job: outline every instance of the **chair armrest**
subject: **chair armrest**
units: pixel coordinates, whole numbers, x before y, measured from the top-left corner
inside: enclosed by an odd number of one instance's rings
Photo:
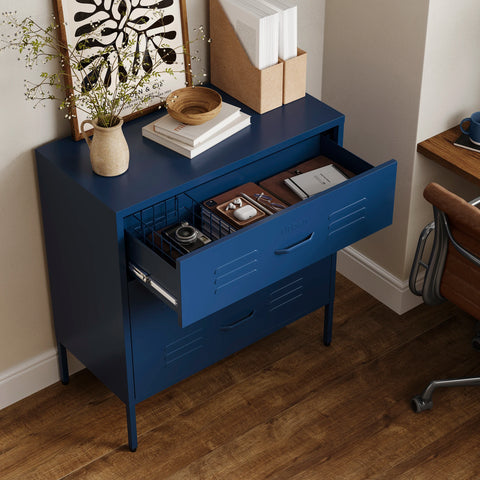
[[[477,197],[477,198],[469,202],[471,205],[476,206],[480,204],[480,197]]]
[[[426,263],[423,259],[424,252],[427,240],[429,236],[435,229],[435,222],[431,222],[430,224],[426,225],[422,231],[418,241],[417,246],[409,279],[409,287],[412,293],[418,296],[422,296],[423,292],[423,283],[421,291],[417,287],[418,278],[420,271],[420,266],[426,270],[428,269],[429,263]]]
[[[439,214],[447,233],[448,237],[452,244],[459,253],[480,268],[480,258],[470,252],[457,242],[454,238],[451,232],[446,215],[445,216],[444,212],[439,211]],[[475,206],[477,204],[475,202],[480,203],[480,197],[469,203]]]

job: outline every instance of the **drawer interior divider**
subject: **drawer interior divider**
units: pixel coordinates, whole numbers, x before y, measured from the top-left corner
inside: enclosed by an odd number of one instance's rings
[[[223,237],[235,231],[235,228],[216,215],[209,209],[194,200],[185,192],[152,205],[133,214],[126,218],[126,230],[144,243],[174,266],[177,258],[206,244]],[[198,232],[192,235],[196,238],[189,243],[190,237],[184,239],[179,236],[179,228],[187,225],[195,228]]]

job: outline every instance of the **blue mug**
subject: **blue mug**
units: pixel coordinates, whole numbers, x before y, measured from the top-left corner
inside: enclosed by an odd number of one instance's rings
[[[470,141],[476,145],[480,145],[480,112],[474,112],[471,116],[464,119],[460,122],[460,128],[463,133],[469,136]],[[471,123],[467,131],[463,128],[463,124],[468,121]]]

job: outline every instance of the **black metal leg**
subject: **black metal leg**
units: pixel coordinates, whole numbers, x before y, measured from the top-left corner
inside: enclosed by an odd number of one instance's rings
[[[59,371],[62,384],[67,385],[69,382],[69,374],[66,348],[60,343],[57,344],[58,353]]]
[[[128,438],[128,442],[130,451],[135,452],[137,448],[137,437],[136,420],[135,405],[128,405],[127,403],[126,408],[127,420]]]
[[[324,316],[324,324],[323,339],[324,345],[328,346],[331,344],[332,336],[333,314],[333,302],[325,305]]]

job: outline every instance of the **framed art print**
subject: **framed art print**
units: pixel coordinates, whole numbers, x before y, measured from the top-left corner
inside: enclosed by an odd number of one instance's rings
[[[126,106],[122,113],[122,118],[126,121],[151,112],[158,108],[169,93],[192,83],[190,68],[189,43],[185,0],[54,0],[62,42],[81,51],[83,61],[75,63],[75,73],[71,63],[64,66],[67,81],[72,85],[82,86],[102,82],[108,89],[115,89],[122,80],[122,72],[140,76],[152,68],[159,72],[170,71],[156,76],[147,84],[138,89],[137,94],[148,98],[148,103],[142,105],[141,109]],[[82,138],[80,124],[89,117],[85,110],[73,106],[71,114],[72,118],[72,135],[77,140]],[[92,60],[101,56],[104,60],[101,67]],[[127,49],[128,56],[124,56]]]

